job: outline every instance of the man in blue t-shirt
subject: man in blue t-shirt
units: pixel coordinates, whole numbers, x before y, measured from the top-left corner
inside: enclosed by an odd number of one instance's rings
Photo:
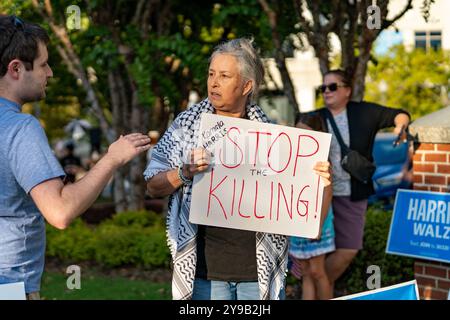
[[[14,16],[0,16],[0,217],[0,284],[24,282],[28,299],[39,299],[40,283],[44,265],[45,243],[45,221],[60,229],[64,229],[78,216],[91,206],[112,176],[114,171],[150,147],[150,140],[147,136],[137,133],[122,136],[109,146],[107,154],[82,179],[72,184],[63,184],[64,171],[50,149],[46,135],[38,120],[31,115],[21,113],[22,104],[43,99],[48,79],[53,76],[48,60],[47,46],[49,39],[44,29],[37,25],[26,23]]]

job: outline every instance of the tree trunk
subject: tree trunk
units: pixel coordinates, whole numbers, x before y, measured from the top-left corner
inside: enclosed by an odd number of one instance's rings
[[[45,1],[45,10],[43,10],[37,0],[32,0],[32,4],[37,13],[41,15],[48,23],[51,29],[57,38],[60,45],[57,45],[57,50],[65,64],[67,65],[68,69],[76,78],[81,80],[83,88],[85,89],[87,101],[90,105],[92,111],[98,120],[102,132],[109,143],[113,142],[113,135],[110,125],[106,119],[94,88],[89,81],[87,74],[81,62],[80,58],[74,49],[66,28],[65,26],[57,23],[53,13],[52,5],[50,1]]]
[[[125,108],[125,100],[123,94],[123,85],[118,70],[108,71],[108,85],[111,97],[112,117],[112,121],[113,127],[118,136],[124,134],[124,129],[121,109]],[[115,172],[113,179],[113,196],[116,212],[122,212],[128,210],[125,187],[124,185],[126,172],[124,168],[121,168]]]
[[[144,153],[132,160],[130,167],[129,177],[130,181],[130,195],[129,210],[139,210],[144,209],[144,200],[146,187],[143,175],[146,165],[146,153]],[[149,110],[138,103],[138,94],[137,89],[132,94],[131,128],[133,132],[139,132],[143,133],[147,130],[149,122]]]
[[[276,55],[276,59],[275,57],[277,67],[280,73],[283,84],[283,88],[285,95],[286,95],[290,105],[295,114],[300,111],[300,107],[296,99],[295,89],[290,76],[286,63],[286,59],[284,53],[280,50]]]
[[[378,0],[377,5],[380,9],[382,25],[380,29],[369,29],[367,26],[368,16],[367,9],[373,2],[369,0],[346,1],[340,0],[319,1],[313,0],[293,0],[297,11],[300,24],[319,60],[320,70],[322,75],[326,73],[329,65],[328,56],[330,49],[327,39],[328,35],[333,31],[338,36],[341,43],[341,68],[350,74],[352,81],[352,99],[357,100],[362,100],[364,96],[365,86],[365,77],[370,56],[370,51],[374,42],[382,30],[386,29],[403,16],[406,12],[412,8],[412,0],[408,0],[403,9],[391,19],[387,19],[389,0]],[[304,15],[304,6],[310,11],[312,19],[306,19],[306,15]],[[328,23],[323,17],[327,15]],[[355,54],[358,49],[359,55]]]
[[[113,188],[113,194],[115,207],[115,211],[118,213],[119,212],[123,212],[128,210],[125,188],[124,181],[125,183],[125,171],[126,171],[125,167],[121,167],[114,173]]]
[[[320,71],[322,75],[326,74],[329,70],[329,64],[330,66],[328,49],[326,48],[317,48],[319,49],[315,49],[315,54],[319,61],[319,65]]]
[[[296,97],[295,90],[294,86],[287,68],[285,55],[282,49],[282,41],[280,35],[278,31],[277,18],[278,20],[277,14],[269,5],[266,0],[258,0],[261,6],[266,14],[268,18],[271,30],[274,45],[276,50],[275,57],[276,64],[281,76],[282,81],[283,85],[283,90],[288,100],[289,104],[292,108],[295,115],[300,109]]]
[[[364,96],[365,88],[365,77],[366,75],[368,62],[370,58],[370,50],[366,51],[361,53],[358,58],[356,67],[353,77],[352,100],[359,101],[363,100]]]

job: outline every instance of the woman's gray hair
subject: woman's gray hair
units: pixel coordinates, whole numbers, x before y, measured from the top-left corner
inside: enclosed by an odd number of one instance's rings
[[[211,62],[214,57],[219,54],[228,54],[234,56],[238,60],[241,76],[246,80],[252,81],[252,90],[248,97],[250,102],[256,102],[257,98],[258,98],[259,88],[263,81],[264,77],[264,68],[261,60],[256,50],[253,46],[253,39],[239,38],[222,43],[215,48],[210,58],[209,62]]]

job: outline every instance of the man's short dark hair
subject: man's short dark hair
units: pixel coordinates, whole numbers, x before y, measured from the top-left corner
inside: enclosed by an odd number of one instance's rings
[[[38,45],[40,41],[46,45],[49,43],[49,37],[45,29],[36,24],[28,23],[14,16],[10,16],[0,15],[0,77],[2,77],[6,74],[8,65],[12,60],[17,59],[21,60],[24,63],[26,70],[32,70],[34,61],[38,56]]]

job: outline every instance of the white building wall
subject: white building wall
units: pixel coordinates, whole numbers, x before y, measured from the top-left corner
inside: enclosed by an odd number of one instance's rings
[[[427,23],[425,20],[421,11],[423,0],[413,0],[413,9],[412,9],[405,13],[406,14],[393,25],[402,33],[404,46],[409,49],[413,49],[415,44],[415,31],[442,31],[442,48],[445,50],[450,50],[450,0],[435,0],[435,2],[432,6],[430,12],[430,16]],[[397,13],[405,6],[407,0],[394,0],[390,2],[388,18],[392,18]]]

